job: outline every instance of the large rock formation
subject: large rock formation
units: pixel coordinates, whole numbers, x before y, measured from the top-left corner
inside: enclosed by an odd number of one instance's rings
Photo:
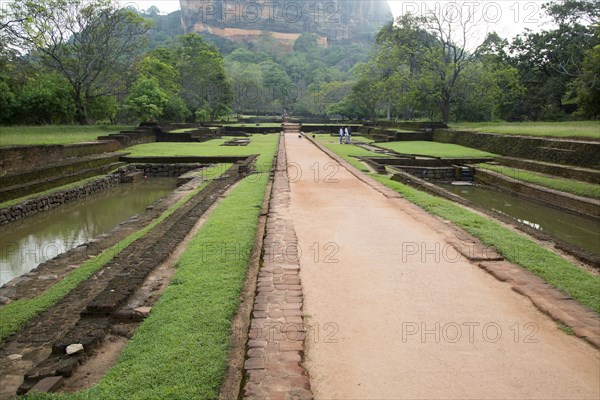
[[[321,1],[303,0],[180,0],[184,32],[206,33],[238,41],[254,41],[268,33],[275,39],[289,46],[303,33],[309,32],[317,34],[321,45],[360,37],[364,32],[373,30],[392,19],[392,13],[386,0],[325,0]]]

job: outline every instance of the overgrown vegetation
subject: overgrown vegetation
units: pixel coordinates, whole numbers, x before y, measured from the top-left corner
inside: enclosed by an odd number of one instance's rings
[[[54,123],[137,120],[204,121],[216,119],[230,114],[280,115],[284,110],[301,115],[362,118],[435,119],[445,121],[486,121],[497,119],[516,121],[557,120],[598,117],[600,106],[600,87],[597,77],[600,66],[600,7],[595,0],[553,0],[543,6],[543,13],[553,22],[548,29],[527,30],[510,41],[495,31],[478,40],[472,33],[483,18],[481,7],[452,7],[450,14],[434,13],[426,16],[406,14],[376,32],[353,30],[352,41],[334,40],[323,47],[317,23],[295,41],[292,48],[266,34],[251,43],[238,43],[213,35],[183,35],[180,11],[163,17],[156,7],[137,12],[119,6],[115,0],[72,1],[48,0],[10,2],[0,15],[0,123]],[[270,21],[272,29],[277,30],[277,22]],[[15,48],[23,48],[28,53],[15,52]],[[264,31],[269,31],[269,21],[265,21]]]
[[[87,279],[136,240],[142,237],[179,208],[193,196],[201,191],[209,183],[205,182],[191,192],[146,227],[134,233],[90,260],[85,262],[78,268],[67,275],[61,280],[37,296],[31,299],[14,301],[0,308],[0,340],[4,339],[17,331],[28,321],[54,305],[80,284]],[[227,170],[227,164],[220,164],[206,170],[205,178],[209,180],[219,176]]]
[[[485,121],[500,119],[513,121],[562,120],[575,117],[592,118],[597,117],[600,109],[600,85],[597,78],[600,67],[600,4],[593,0],[556,0],[543,4],[543,12],[551,22],[546,29],[526,30],[510,41],[499,32],[490,32],[487,37],[478,39],[473,33],[482,17],[480,8],[459,5],[446,13],[438,11],[422,15],[406,14],[381,29],[370,60],[355,67],[355,81],[342,101],[331,106],[328,111],[353,117],[413,119],[422,118],[444,121]]]
[[[577,181],[570,179],[557,178],[525,170],[497,165],[483,164],[479,164],[478,167],[488,170],[493,171],[517,180],[538,185],[563,192],[569,193],[580,196],[599,199],[600,197],[600,185],[591,183]]]
[[[124,351],[118,362],[107,374],[97,386],[78,394],[46,395],[35,395],[31,398],[89,399],[109,399],[122,398],[137,399],[160,398],[187,399],[216,399],[226,370],[231,330],[231,320],[238,307],[239,296],[243,286],[249,257],[253,247],[257,224],[276,146],[277,135],[269,135],[258,162],[261,174],[246,177],[215,210],[178,262],[176,274],[147,319],[140,326]]]

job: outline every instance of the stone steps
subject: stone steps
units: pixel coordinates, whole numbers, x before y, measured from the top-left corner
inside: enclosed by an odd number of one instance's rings
[[[0,179],[0,203],[52,189],[58,187],[92,177],[105,174],[125,164],[118,160],[124,153],[109,153],[105,155],[85,157],[80,159],[68,160],[62,163],[20,175],[11,175]]]
[[[30,335],[34,333],[27,329],[40,320],[40,330],[35,332],[37,336],[45,338],[46,346],[52,346],[52,353],[38,363],[26,373],[17,394],[24,394],[45,378],[59,376],[69,377],[93,352],[99,346],[114,326],[123,323],[123,317],[131,316],[133,323],[144,318],[126,307],[127,301],[144,282],[149,274],[173,253],[176,248],[210,206],[232,185],[241,177],[236,165],[221,179],[215,180],[147,234],[122,251],[92,277],[81,284],[53,307],[39,316],[17,335]],[[66,354],[66,348],[72,344],[83,344],[83,351],[72,355]],[[70,322],[65,326],[61,326],[59,335],[54,333],[56,329],[48,325],[59,324],[62,318],[64,323],[66,311]],[[52,317],[54,311],[58,313],[57,317]],[[23,341],[17,337],[13,340]]]
[[[573,179],[596,184],[600,184],[600,171],[592,169],[556,164],[546,162],[509,157],[502,156],[496,158],[496,161],[505,166],[521,169],[564,178]]]

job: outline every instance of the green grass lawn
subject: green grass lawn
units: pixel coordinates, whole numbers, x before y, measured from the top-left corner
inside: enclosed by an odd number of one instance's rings
[[[87,126],[65,125],[44,125],[42,126],[4,126],[0,127],[0,146],[20,145],[59,144],[66,144],[96,140],[98,136],[103,136],[132,128],[128,126],[96,125]]]
[[[274,136],[279,136],[276,134],[270,134],[268,135],[252,135],[250,144],[247,146],[221,146],[226,142],[232,139],[231,137],[216,139],[198,143],[151,143],[134,146],[127,149],[131,157],[139,157],[143,156],[147,157],[164,156],[239,156],[244,155],[259,154],[268,148]]]
[[[243,127],[248,127],[275,128],[280,128],[282,123],[236,123],[234,124],[227,124],[227,126],[232,127],[242,128]]]
[[[242,181],[227,198],[222,201],[193,240],[177,265],[177,271],[169,286],[155,305],[150,315],[140,326],[122,354],[118,362],[94,388],[75,394],[33,395],[29,398],[93,399],[217,399],[227,366],[231,321],[238,307],[239,297],[244,283],[248,261],[253,247],[256,229],[277,143],[278,135],[266,136],[259,162],[261,174],[249,176]]]
[[[143,236],[171,214],[194,195],[201,191],[209,183],[206,181],[155,220],[147,227],[132,234],[123,240],[83,264],[77,269],[72,271],[61,280],[37,296],[31,299],[14,301],[0,308],[0,341],[17,331],[27,322],[55,304],[81,283],[88,278],[136,240]],[[207,169],[205,175],[207,181],[221,175],[233,164],[219,164],[212,168]]]
[[[464,130],[503,134],[524,135],[573,138],[583,138],[600,140],[600,121],[571,121],[569,122],[521,122],[517,123],[501,122],[465,123],[458,123],[450,124],[451,128],[457,130]]]
[[[593,198],[600,199],[600,185],[591,183],[577,181],[564,178],[556,178],[533,172],[504,166],[484,164],[479,164],[478,167],[484,169],[496,172],[514,179],[525,182],[576,195]]]
[[[404,141],[400,142],[396,142],[378,143],[377,145],[380,147],[392,150],[404,154],[411,154],[438,157],[447,158],[465,158],[494,157],[494,154],[479,150],[458,145],[425,141]]]
[[[600,313],[600,277],[581,269],[549,250],[539,245],[528,238],[507,228],[485,216],[479,215],[449,201],[417,190],[411,187],[392,180],[387,176],[376,174],[369,174],[374,178],[403,195],[408,200],[429,212],[453,223],[481,240],[485,245],[492,246],[509,261],[514,263],[532,272],[552,285],[568,294],[581,303]],[[342,146],[327,146],[348,161],[354,160],[342,151]]]
[[[182,128],[184,129],[179,129],[168,132],[170,133],[185,133],[196,130],[196,128]]]
[[[328,134],[318,134],[314,136],[319,142],[329,149],[345,157],[345,159],[358,169],[364,172],[369,172],[369,169],[361,162],[354,157],[381,157],[382,155],[377,153],[371,152],[360,147],[352,145],[339,144],[339,136],[332,136]]]

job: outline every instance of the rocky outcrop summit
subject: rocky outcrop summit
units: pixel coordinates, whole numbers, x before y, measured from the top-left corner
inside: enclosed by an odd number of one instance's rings
[[[325,46],[330,43],[358,39],[366,32],[375,30],[383,24],[390,21],[393,17],[387,1],[377,0],[329,0],[325,1],[283,0],[181,0],[182,20],[184,31],[209,34],[240,42],[252,42],[267,34],[286,45],[293,45],[294,41],[303,33],[314,33],[319,37],[318,43]]]

